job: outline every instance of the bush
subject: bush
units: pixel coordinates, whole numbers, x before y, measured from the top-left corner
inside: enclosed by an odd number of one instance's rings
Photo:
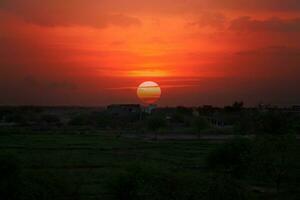
[[[22,168],[20,163],[17,158],[13,155],[7,154],[0,154],[0,199],[15,200],[65,200],[70,199],[74,200],[78,199],[77,193],[78,189],[74,183],[69,182],[67,178],[63,175],[55,173],[45,173],[43,170],[39,173],[26,173]]]
[[[24,177],[22,190],[21,195],[22,193],[22,200],[54,200],[52,199],[59,200],[75,200],[79,199],[78,192],[78,188],[75,183],[70,181],[70,177],[68,177],[62,174],[53,173],[49,172],[45,172],[41,172],[28,174]]]
[[[158,136],[158,132],[163,128],[166,126],[166,121],[163,117],[157,116],[152,116],[147,119],[147,129],[154,132],[155,136],[154,140],[155,138],[156,140]]]
[[[182,175],[182,174],[166,172],[166,171],[160,168],[155,167],[151,167],[144,165],[133,165],[112,179],[108,185],[108,190],[111,195],[113,199],[120,200],[196,200],[200,199],[201,195],[201,184],[199,184],[197,178],[194,176]]]
[[[215,172],[226,173],[230,174],[234,177],[240,177],[246,175],[249,169],[249,165],[251,162],[252,145],[251,140],[243,138],[236,138],[224,144],[223,144],[210,153],[207,159],[207,164],[209,169]]]
[[[21,168],[18,160],[14,155],[6,154],[1,154],[0,157],[0,199],[5,199],[14,200],[18,199],[20,191],[21,191]]]
[[[61,123],[61,122],[60,118],[56,115],[48,114],[44,114],[46,115],[42,115],[40,121],[43,123],[54,125],[60,125]]]
[[[85,126],[89,124],[89,122],[86,115],[75,115],[74,117],[73,115],[69,122],[69,125],[74,126]]]
[[[196,132],[199,134],[203,131],[208,129],[210,128],[210,124],[209,124],[208,120],[207,120],[203,117],[197,117],[194,122],[194,127]]]
[[[297,153],[296,137],[292,135],[265,135],[259,136],[252,140],[243,138],[236,138],[228,142],[221,145],[211,152],[207,159],[207,165],[209,169],[215,177],[215,184],[212,188],[216,187],[218,189],[210,189],[215,190],[220,189],[222,194],[222,190],[229,190],[234,188],[227,189],[228,185],[236,187],[237,192],[241,189],[239,184],[243,185],[243,183],[259,185],[278,192],[287,191],[287,189],[292,189],[296,183],[294,178],[292,177],[297,176],[297,166],[295,165]],[[225,183],[229,181],[233,181],[233,184]],[[216,194],[216,200],[220,197]]]
[[[229,175],[223,174],[222,175],[218,174],[218,175],[213,176],[209,184],[208,190],[207,193],[207,199],[212,200],[242,200],[249,199],[249,195],[247,191],[243,185],[235,179]]]
[[[269,183],[273,186],[275,186],[277,191],[280,191],[284,182],[288,186],[293,183],[288,183],[289,176],[293,176],[293,172],[296,167],[294,164],[297,157],[297,142],[295,136],[290,135],[275,136],[267,135],[262,137],[258,137],[255,141],[254,151],[253,154],[252,171],[253,177],[257,180],[263,183]]]
[[[291,119],[289,115],[285,113],[277,112],[268,112],[260,115],[256,122],[257,123],[256,128],[257,126],[257,132],[261,132],[259,133],[264,134],[281,135],[290,133],[292,126],[290,122]]]
[[[156,116],[152,116],[147,119],[147,124],[148,130],[156,132],[162,128],[166,126],[166,120],[162,117]]]

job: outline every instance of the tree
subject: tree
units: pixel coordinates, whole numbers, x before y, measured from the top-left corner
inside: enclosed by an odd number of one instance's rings
[[[69,125],[76,126],[85,126],[90,125],[90,119],[89,115],[85,114],[80,114],[78,115],[72,116],[70,122],[69,120]]]
[[[262,181],[266,183],[275,183],[276,192],[280,192],[282,185],[282,183],[286,181],[293,171],[293,164],[296,158],[297,149],[297,142],[295,136],[291,135],[283,135],[279,136],[266,135],[257,138],[255,142],[253,157],[252,167],[252,171],[253,175],[258,181]]]
[[[205,118],[200,116],[201,117],[197,117],[194,122],[194,127],[199,137],[200,137],[201,132],[208,129],[209,127],[210,129],[210,125],[209,123]]]
[[[60,118],[56,115],[48,114],[44,114],[46,115],[42,115],[41,118],[41,122],[48,124],[54,125],[53,124],[59,125],[61,123]]]
[[[65,173],[58,173],[60,172],[53,173],[47,172],[43,170],[39,171],[32,171],[24,170],[22,164],[16,156],[10,154],[6,154],[0,153],[0,199],[15,200],[50,200],[54,199],[61,200],[73,199],[75,200],[79,199],[78,196],[78,187],[73,181],[69,181],[69,177],[65,177]]]
[[[242,101],[238,102],[240,101],[236,101],[231,105],[233,106],[226,106],[224,109],[229,112],[238,112],[242,111],[242,110],[244,107],[244,102]]]
[[[244,176],[248,173],[250,164],[252,160],[252,143],[250,139],[242,138],[235,138],[228,142],[223,144],[210,153],[207,159],[207,165],[210,170],[217,173],[225,174],[229,174],[233,177],[240,177]]]
[[[166,126],[166,120],[164,118],[157,116],[152,116],[148,118],[147,122],[147,126],[148,130],[153,131],[155,134],[155,139],[157,139],[157,135],[159,130]]]
[[[1,152],[0,157],[0,186],[0,199],[5,199],[18,200],[18,196],[21,189],[21,168],[18,160],[14,155],[6,154],[2,154]]]
[[[234,122],[234,130],[236,134],[243,135],[256,134],[258,125],[257,123],[259,115],[257,112],[249,111],[242,111],[237,117]]]
[[[243,109],[244,105],[244,102],[242,101],[239,102],[237,101],[233,103],[232,107],[235,111],[239,111]]]
[[[207,199],[212,200],[244,200],[249,199],[247,190],[246,190],[245,186],[231,176],[227,174],[214,174],[208,184],[207,197]]]
[[[202,199],[203,193],[202,182],[198,179],[197,175],[193,175],[181,173],[173,173],[169,171],[162,167],[148,163],[142,164],[134,163],[134,165],[131,165],[124,170],[116,176],[110,178],[107,185],[108,193],[112,195],[112,199],[121,200],[197,200]]]
[[[112,116],[106,112],[93,112],[95,113],[91,113],[91,115],[89,117],[90,123],[97,127],[102,128],[106,128],[110,126],[112,122]]]
[[[287,114],[279,112],[271,111],[270,111],[266,113],[262,113],[258,119],[257,124],[257,131],[263,134],[267,134],[278,135],[286,134],[290,132],[291,126],[290,121],[290,116]]]

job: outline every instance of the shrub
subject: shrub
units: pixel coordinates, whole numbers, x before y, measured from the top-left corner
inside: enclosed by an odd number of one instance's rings
[[[152,116],[148,118],[147,123],[148,130],[156,132],[162,128],[166,126],[166,122],[164,118],[157,116]]]
[[[2,199],[17,200],[21,189],[21,168],[18,160],[14,155],[8,154],[1,154],[0,157],[0,199]]]
[[[28,174],[24,177],[22,190],[21,195],[22,193],[22,200],[54,200],[52,199],[59,200],[75,200],[79,199],[78,192],[79,186],[78,188],[73,180],[72,182],[70,178],[62,174],[40,171],[42,172]]]
[[[207,159],[207,164],[209,169],[215,172],[227,173],[233,176],[234,177],[238,177],[246,175],[249,169],[249,164],[251,163],[252,155],[251,156],[252,148],[252,144],[250,140],[249,139],[241,138],[236,138],[226,143],[225,143],[218,147],[210,153]]]
[[[219,174],[214,176],[213,176],[209,184],[206,197],[209,200],[244,200],[249,198],[249,195],[243,184],[242,184],[228,174]]]
[[[145,165],[134,165],[129,168],[112,179],[108,185],[108,190],[111,195],[113,199],[120,200],[196,200],[200,199],[202,189],[200,184],[198,184],[198,180],[195,175],[191,176],[175,173],[171,173],[166,171],[161,168],[154,167],[150,167]]]
[[[155,139],[157,139],[158,135],[157,135],[160,130],[166,126],[166,120],[162,117],[156,116],[152,116],[147,119],[147,126],[148,130],[153,131],[155,135]]]
[[[54,200],[52,199],[61,200],[65,200],[70,199],[74,200],[78,199],[77,190],[78,192],[78,188],[73,182],[67,181],[69,177],[65,177],[64,175],[55,173],[50,173],[43,171],[36,173],[28,173],[23,170],[21,165],[16,156],[8,154],[0,154],[0,199],[15,200]]]
[[[297,156],[297,142],[295,136],[291,135],[287,135],[277,136],[265,135],[267,136],[259,137],[255,140],[255,144],[253,154],[252,171],[253,177],[260,181],[264,183],[269,183],[274,186],[275,186],[277,191],[280,191],[283,183],[287,183],[288,177],[292,176],[294,168],[296,168],[294,164]]]
[[[199,135],[199,137],[201,132],[210,128],[210,124],[209,124],[208,120],[207,120],[203,117],[199,116],[201,117],[197,117],[194,121],[194,128],[198,135]]]
[[[292,127],[290,123],[290,117],[288,114],[279,112],[268,112],[260,115],[256,122],[257,123],[256,128],[257,126],[257,131],[263,134],[281,135],[290,133],[289,132]]]

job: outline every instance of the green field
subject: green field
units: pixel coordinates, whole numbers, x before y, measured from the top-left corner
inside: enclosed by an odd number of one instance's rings
[[[53,173],[61,173],[78,183],[80,190],[80,194],[84,196],[84,199],[103,198],[107,195],[105,189],[105,182],[112,176],[133,163],[141,163],[155,165],[162,167],[173,172],[192,172],[196,174],[203,171],[206,156],[220,141],[151,141],[127,139],[106,135],[8,135],[0,137],[0,148],[2,152],[10,153],[17,155],[25,169],[29,171],[50,171]]]
[[[69,135],[49,134],[31,134],[29,135],[19,134],[17,135],[4,135],[0,136],[0,149],[2,153],[16,156],[21,164],[23,171],[27,174],[38,174],[62,177],[76,187],[80,199],[111,199],[111,194],[107,189],[107,184],[115,177],[133,165],[154,166],[160,170],[164,170],[171,174],[187,174],[205,184],[206,183],[202,178],[208,177],[209,170],[207,169],[206,160],[207,156],[217,147],[225,141],[223,140],[150,140],[118,138],[114,135],[104,134]],[[286,199],[286,195],[290,195],[288,199],[297,199],[299,196],[298,182],[300,175],[300,156],[296,156],[299,158],[292,164],[295,169],[291,177],[291,184],[292,183],[280,199]],[[267,198],[263,196],[265,192],[263,192],[256,197],[250,199],[272,199],[273,188],[268,192],[267,186],[262,185],[258,186],[272,195]],[[299,155],[300,144],[298,139],[297,150],[296,154]]]

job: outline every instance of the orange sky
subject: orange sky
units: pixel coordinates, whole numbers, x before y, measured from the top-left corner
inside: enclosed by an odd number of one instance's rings
[[[69,105],[104,105],[112,103],[139,103],[134,90],[141,82],[150,80],[158,82],[162,88],[162,96],[159,105],[191,105],[210,104],[221,105],[228,104],[235,100],[243,100],[248,104],[256,104],[260,102],[279,104],[295,104],[300,102],[300,94],[295,85],[300,84],[300,1],[294,0],[209,0],[154,0],[150,1],[134,0],[74,0],[70,1],[52,0],[1,0],[0,5],[0,104]]]

